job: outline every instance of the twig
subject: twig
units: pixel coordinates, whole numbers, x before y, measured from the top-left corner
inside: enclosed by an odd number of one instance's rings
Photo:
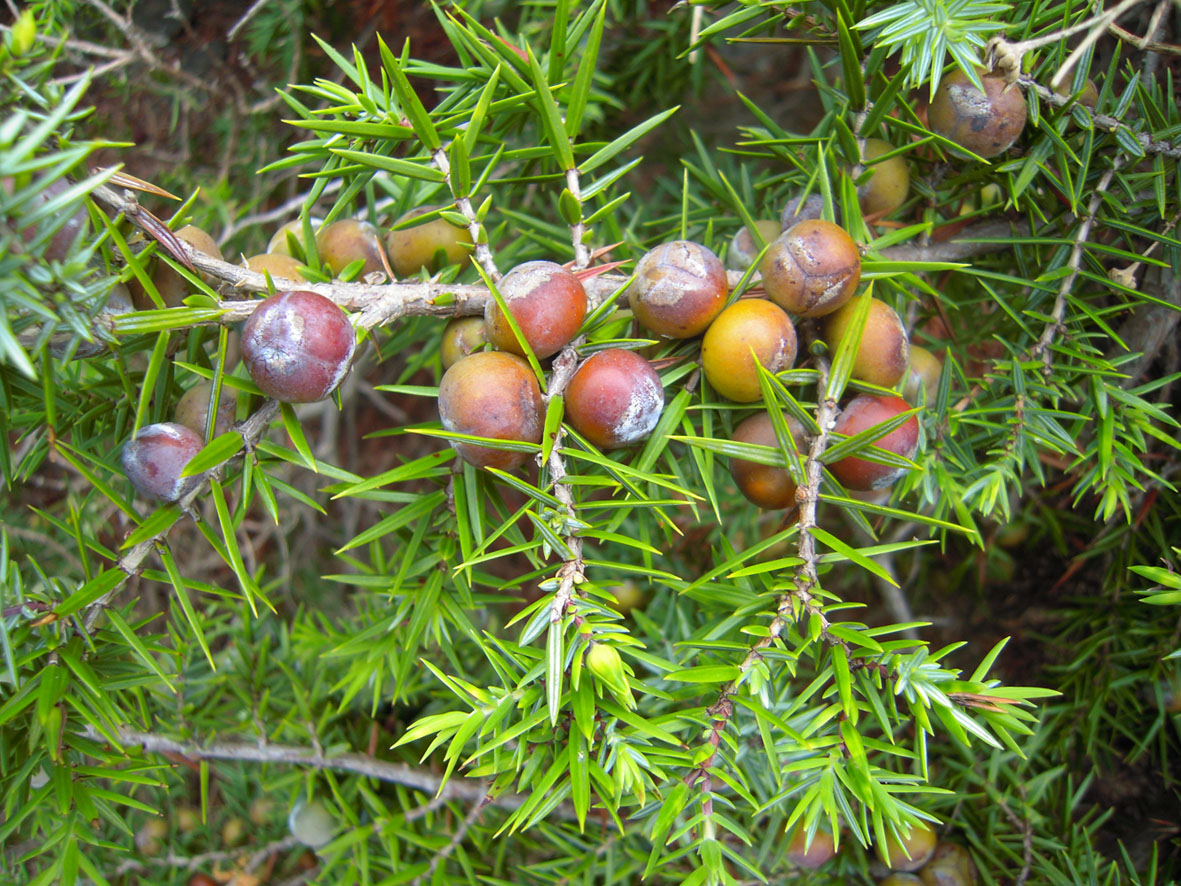
[[[404,317],[429,315],[443,317],[483,315],[489,290],[484,285],[405,282],[377,285],[358,283],[311,283],[274,278],[276,286],[315,291],[344,308],[361,311],[354,322],[359,327],[369,329]],[[881,254],[885,259],[898,261],[954,261],[1007,248],[1003,238],[1013,236],[1014,227],[1008,223],[992,222],[965,229],[958,237],[924,247],[904,245],[885,249]],[[196,270],[214,277],[236,290],[245,293],[266,293],[267,288],[265,275],[214,258],[196,250],[183,241],[177,241]],[[92,191],[95,199],[126,215],[134,223],[146,231],[151,231],[150,213],[105,184]],[[591,308],[596,306],[619,289],[627,280],[626,276],[603,274],[583,279]],[[235,324],[251,315],[258,303],[253,300],[228,299],[219,302],[220,316],[208,323]],[[737,286],[744,274],[734,271],[727,274],[730,287]],[[115,318],[105,320],[109,328],[118,327]],[[1019,224],[1015,230],[1019,233],[1028,229]],[[626,297],[620,301],[621,308],[626,302]]]
[[[449,161],[445,150],[438,148],[432,155],[432,161],[444,176],[446,182],[456,200],[457,210],[468,220],[468,229],[474,245],[475,257],[488,277],[497,283],[501,276],[486,240],[486,235],[472,205],[469,196],[456,196],[451,178]]]
[[[216,93],[213,85],[185,71],[179,65],[169,65],[162,61],[150,48],[141,31],[128,20],[120,16],[102,0],[87,0],[87,2],[105,17],[121,32],[131,45],[133,52],[154,69],[164,71],[187,85],[204,93]]]
[[[127,859],[116,867],[114,875],[118,877],[133,871],[143,871],[150,867],[168,867],[184,870],[194,870],[213,863],[236,859],[243,855],[241,850],[232,849],[206,852],[190,856],[185,856],[170,852],[160,857],[146,857],[142,859]],[[248,872],[256,869],[271,855],[293,848],[300,844],[296,838],[289,836],[264,845],[251,856],[245,867]]]
[[[810,615],[819,617],[823,632],[827,633],[828,624],[810,592],[819,585],[815,541],[811,531],[817,526],[816,515],[820,484],[823,476],[823,466],[820,460],[827,445],[829,435],[835,423],[838,410],[836,401],[827,397],[828,373],[829,367],[825,360],[817,358],[818,377],[817,382],[818,399],[823,396],[819,403],[816,418],[819,432],[812,438],[808,456],[804,464],[805,483],[796,487],[796,499],[799,505],[798,527],[799,531],[797,546],[802,565],[796,569],[794,595]]]
[[[1176,159],[1181,159],[1181,145],[1174,141],[1158,140],[1144,133],[1134,131],[1119,119],[1104,114],[1092,114],[1092,120],[1096,127],[1108,132],[1114,132],[1122,128],[1138,142],[1145,153],[1161,155]],[[1039,83],[1031,75],[1021,74],[1016,81],[1021,88],[1034,91],[1041,100],[1056,107],[1061,107],[1072,103],[1074,99],[1071,95],[1059,93]]]
[[[690,785],[701,783],[705,792],[710,790],[710,770],[717,755],[722,735],[733,712],[732,698],[751,667],[762,658],[762,652],[776,641],[786,627],[806,615],[820,619],[822,635],[828,642],[835,642],[828,633],[828,621],[811,592],[819,584],[816,566],[817,556],[811,530],[817,526],[815,517],[823,468],[820,461],[836,418],[837,402],[824,396],[818,405],[816,416],[818,432],[812,439],[804,466],[805,482],[797,487],[796,498],[799,507],[797,549],[802,565],[797,568],[793,580],[793,588],[779,597],[775,617],[770,624],[766,635],[753,644],[739,665],[740,675],[721,688],[717,701],[706,710],[712,720],[709,741],[713,751],[684,780]],[[817,390],[823,397],[828,381],[828,365],[823,359],[817,359]],[[710,801],[707,796],[705,812],[709,813]]]
[[[1023,868],[1014,882],[1014,886],[1024,886],[1030,874],[1032,866],[1032,849],[1033,829],[1028,820],[1022,821],[1011,809],[1002,797],[998,794],[994,798],[998,806],[1018,831],[1022,832],[1023,840]],[[1024,802],[1024,790],[1020,788],[1022,796]]]
[[[428,868],[413,881],[414,886],[430,880],[438,866],[449,857],[463,840],[486,806],[492,801],[486,794],[482,799],[475,803],[450,838],[448,843],[441,849],[432,855]]]
[[[1123,0],[1114,7],[1068,27],[1040,37],[1010,44],[1003,36],[994,37],[987,46],[986,57],[990,67],[999,68],[1009,82],[1014,82],[1021,69],[1022,56],[1026,53],[1046,45],[1060,43],[1073,34],[1087,30],[1087,35],[1080,44],[1073,49],[1070,55],[1056,73],[1051,82],[1052,87],[1059,87],[1073,67],[1086,52],[1103,34],[1109,25],[1124,13],[1146,0]]]
[[[575,595],[575,586],[583,581],[585,566],[582,555],[582,539],[571,532],[566,532],[564,539],[573,556],[560,567],[557,574],[559,586],[551,606],[550,623],[561,623]],[[560,453],[560,445],[564,431],[559,429],[547,463],[553,484],[554,495],[562,504],[568,521],[575,521],[577,517],[571,487],[565,482],[566,472],[564,460]],[[576,348],[580,339],[565,347],[553,361],[553,372],[547,389],[546,402],[562,394],[577,368],[578,360]]]
[[[232,760],[245,762],[274,763],[353,773],[384,782],[399,784],[447,800],[464,800],[476,803],[488,798],[487,787],[482,783],[473,784],[454,780],[444,783],[439,775],[401,763],[386,762],[360,753],[345,753],[328,756],[305,747],[242,741],[216,741],[205,743],[173,739],[151,733],[122,728],[114,734],[120,745],[138,747],[150,754],[177,755],[197,760]],[[529,798],[513,794],[491,798],[489,802],[503,808],[516,809]],[[88,724],[81,733],[95,742],[108,742],[108,736]]]
[[[270,0],[257,0],[235,23],[227,32],[226,36],[229,41],[234,40],[237,34]]]
[[[1148,39],[1148,35],[1142,38],[1138,37],[1117,24],[1113,23],[1108,26],[1109,33],[1118,38],[1134,44],[1138,49],[1175,55],[1181,55],[1181,46]]]
[[[575,168],[566,170],[565,176],[568,189],[578,203],[580,208],[578,221],[570,225],[571,236],[575,257],[575,269],[586,268],[590,262],[590,252],[583,241],[585,234],[585,226],[582,220],[581,206],[582,200],[578,170]]]
[[[37,40],[51,46],[61,46],[84,54],[88,54],[110,59],[123,59],[132,54],[129,50],[116,49],[72,38],[59,38],[39,31],[36,36]],[[13,28],[9,25],[0,25],[0,32],[11,32]]]
[[[1088,237],[1103,195],[1122,162],[1122,156],[1116,156],[1112,165],[1102,176],[1088,204],[1087,211],[1077,231],[1067,264],[1070,270],[1062,279],[1051,314],[1051,319],[1028,355],[1032,360],[1041,357],[1046,371],[1050,369],[1051,361],[1049,349],[1057,333],[1061,330],[1068,296],[1080,272],[1083,249]]]

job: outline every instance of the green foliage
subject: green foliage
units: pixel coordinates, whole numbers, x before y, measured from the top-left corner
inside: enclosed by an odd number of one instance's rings
[[[1151,819],[1177,793],[1177,572],[1160,558],[1178,555],[1176,369],[1159,329],[1175,329],[1181,264],[1174,87],[1130,42],[1112,38],[1080,56],[1073,83],[1098,82],[1095,113],[1045,88],[1069,53],[1065,37],[1026,57],[1030,122],[1017,149],[985,164],[926,129],[922,105],[948,58],[969,71],[1003,12],[1030,37],[1052,35],[1089,14],[1068,4],[755,2],[654,13],[646,3],[559,0],[523,5],[471,3],[431,7],[445,51],[428,56],[390,32],[360,46],[302,32],[322,15],[318,3],[266,3],[243,27],[241,50],[260,63],[276,43],[284,127],[232,101],[208,129],[224,150],[248,139],[247,158],[223,161],[212,181],[182,166],[154,181],[189,197],[178,205],[93,162],[108,120],[86,109],[90,78],[62,84],[68,28],[117,46],[125,34],[66,4],[38,6],[4,37],[0,107],[0,287],[0,474],[0,873],[12,884],[181,882],[204,867],[322,883],[636,883],[871,882],[874,845],[929,820],[970,845],[985,882],[1167,882],[1178,865],[1169,835],[1119,830],[1104,783],[1125,769],[1153,778]],[[799,366],[759,377],[781,447],[734,443],[730,432],[750,412],[717,396],[700,374],[697,342],[652,340],[625,309],[629,269],[654,244],[688,237],[723,255],[734,231],[813,193],[863,249],[862,279],[944,363],[935,391],[894,423],[844,438],[829,433],[842,396],[881,390],[850,377],[856,334],[831,354],[805,321]],[[191,266],[160,231],[215,220],[227,255],[258,253],[279,220],[362,217],[383,225],[424,204],[474,234],[472,265],[392,285],[318,283],[352,314],[364,352],[334,399],[300,408],[266,401],[234,357],[233,331],[258,287],[230,265]],[[577,262],[609,246],[580,337],[549,366],[528,355],[549,399],[541,445],[455,435],[435,421],[439,317],[482,310],[502,271],[529,259]],[[578,357],[609,347],[646,348],[667,391],[661,422],[642,446],[605,454],[563,424],[562,389]],[[239,425],[207,442],[190,473],[208,472],[195,498],[158,506],[136,496],[118,464],[121,447],[140,426],[169,419],[182,392],[204,379],[239,392]],[[728,78],[727,53],[774,53],[796,44],[815,91],[806,128]],[[912,466],[873,443],[916,413],[922,426],[912,471],[883,499],[845,491],[824,466],[846,456]],[[892,219],[865,218],[857,202],[862,140],[887,138],[912,167],[913,193]],[[798,516],[760,513],[737,494],[726,467],[735,457],[788,469],[799,489]],[[287,810],[316,801],[339,823],[307,874],[287,833]],[[127,311],[125,283],[154,294],[152,261],[174,267],[192,286],[183,307]],[[830,828],[844,851],[819,872],[801,872],[787,856],[787,832]],[[531,453],[526,471],[478,470],[456,458],[448,439]],[[188,108],[203,88],[162,62],[151,84]],[[46,256],[53,238],[83,206],[89,223],[61,258]],[[175,860],[148,853],[143,824],[162,814]],[[701,106],[737,122],[720,141],[702,127]],[[295,248],[313,278],[323,269],[313,238]],[[101,88],[136,92],[137,79],[120,67]],[[807,429],[810,450],[793,448],[784,413]],[[758,288],[755,269],[732,277],[736,298]],[[646,599],[628,613],[617,598],[628,584]],[[178,806],[197,807],[205,824],[185,830]],[[248,815],[255,825],[241,849],[231,833]],[[1014,548],[1004,531],[1035,526]]]

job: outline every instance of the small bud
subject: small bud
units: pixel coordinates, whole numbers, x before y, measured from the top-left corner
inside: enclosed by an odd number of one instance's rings
[[[12,36],[11,50],[13,55],[18,57],[27,54],[32,48],[36,39],[36,23],[32,10],[26,9],[20,15],[11,30]]]
[[[586,666],[597,679],[630,708],[635,705],[624,669],[624,664],[616,647],[593,641],[586,655]]]

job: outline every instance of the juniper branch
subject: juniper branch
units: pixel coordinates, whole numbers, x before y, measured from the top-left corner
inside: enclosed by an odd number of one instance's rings
[[[488,277],[497,283],[502,277],[483,235],[482,227],[468,196],[455,195],[450,173],[450,165],[446,152],[441,148],[432,153],[432,161],[442,174],[448,186],[456,197],[457,210],[467,219],[469,232],[474,244],[474,256]]]
[[[329,755],[304,747],[231,740],[206,742],[174,739],[152,733],[123,728],[115,732],[114,737],[119,747],[138,747],[147,753],[159,755],[176,755],[196,760],[225,760],[281,764],[352,773],[384,782],[399,784],[430,795],[479,803],[487,797],[487,787],[484,783],[473,784],[452,780],[446,782],[438,775],[406,764],[384,761],[355,752]],[[492,798],[491,803],[510,809],[517,808],[529,798],[511,794]],[[95,742],[109,742],[108,736],[89,724],[81,733]]]

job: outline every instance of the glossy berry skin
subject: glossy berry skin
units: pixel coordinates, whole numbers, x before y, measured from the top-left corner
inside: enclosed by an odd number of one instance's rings
[[[931,130],[985,159],[997,156],[1010,148],[1021,134],[1027,119],[1027,106],[1021,89],[1014,84],[1009,86],[1000,75],[981,74],[980,79],[985,91],[978,90],[963,72],[958,69],[942,79],[928,110],[928,120]]]
[[[852,436],[891,419],[912,407],[900,397],[859,395],[847,404],[833,427],[835,433]],[[867,491],[884,489],[904,475],[908,469],[879,464],[852,455],[828,465],[829,469],[842,485],[850,490]],[[919,433],[919,421],[913,414],[901,425],[875,441],[873,445],[907,458],[913,458],[917,449]]]
[[[560,265],[546,261],[530,261],[515,267],[502,278],[497,288],[535,356],[541,358],[551,356],[574,338],[585,317],[587,305],[585,290],[577,277]],[[488,340],[497,348],[523,356],[524,352],[498,303],[491,298],[486,304],[485,319]]]
[[[939,842],[930,861],[918,873],[923,886],[975,886],[977,879],[977,869],[969,851],[958,843]]]
[[[189,878],[187,886],[221,886],[217,880],[206,874],[202,873],[195,873]]]
[[[906,399],[913,404],[918,404],[924,399],[931,403],[936,397],[942,370],[942,362],[939,357],[923,347],[911,344],[907,377],[903,392]]]
[[[166,308],[182,307],[184,299],[193,293],[193,284],[165,262],[157,259],[152,274],[152,280]],[[203,230],[191,225],[187,225],[174,232],[176,237],[196,250],[219,260],[224,258],[214,239]],[[136,307],[141,310],[155,309],[156,305],[141,287],[136,284],[130,287]]]
[[[772,510],[793,507],[795,503],[796,485],[787,469],[733,457],[730,461],[731,474],[740,492],[750,501],[761,508]],[[747,418],[734,428],[732,439],[738,442],[774,447],[778,449],[780,445],[769,414],[763,411]],[[785,414],[784,419],[799,452],[807,445],[803,427],[793,418]]]
[[[762,249],[750,232],[749,228],[744,225],[736,233],[732,239],[727,254],[727,261],[729,266],[739,270],[746,270],[752,265]],[[756,220],[754,224],[761,235],[764,242],[769,243],[776,239],[781,231],[778,223],[772,220]]]
[[[284,402],[297,403],[315,402],[328,396],[342,381],[349,368],[356,342],[354,329],[343,311],[330,300],[313,292],[296,290],[279,292],[261,301],[245,323],[241,342],[242,357],[252,379],[265,395]]]
[[[482,349],[487,341],[486,324],[482,317],[459,317],[451,319],[444,328],[440,349],[440,355],[443,367],[447,369],[463,358]]]
[[[769,298],[789,313],[804,317],[819,317],[836,311],[853,296],[860,278],[861,263],[857,246],[842,228],[824,220],[810,220],[796,224],[770,245],[760,265],[764,287]]]
[[[139,494],[167,502],[177,501],[200,484],[200,475],[181,479],[180,474],[188,463],[204,447],[204,438],[188,427],[174,423],[159,423],[143,427],[135,437],[124,445],[122,452],[122,465],[125,473]]]
[[[813,836],[811,844],[807,846],[807,830],[798,825],[792,833],[786,855],[788,860],[796,866],[811,870],[818,869],[835,857],[836,851],[835,843],[832,835],[819,828]]]
[[[472,253],[472,238],[469,229],[453,225],[440,216],[430,221],[413,226],[390,230],[386,236],[386,248],[395,273],[400,276],[414,275],[424,268],[432,273],[452,264],[465,264]],[[395,224],[406,221],[433,211],[438,207],[422,207],[411,211],[400,217]]]
[[[893,871],[902,872],[914,872],[923,867],[931,858],[935,850],[936,836],[933,830],[927,823],[917,823],[900,839],[891,837],[878,847],[879,855],[884,863]]]
[[[303,227],[301,219],[297,218],[280,227],[268,242],[266,253],[275,254],[292,255],[291,248],[288,238],[289,233],[303,247],[305,258],[308,250],[303,242]],[[310,222],[313,236],[322,225],[322,219],[311,218]]]
[[[202,381],[186,392],[177,403],[174,418],[176,422],[195,431],[204,439],[209,417],[209,400],[212,389],[212,381]],[[233,388],[223,384],[220,393],[214,431],[215,437],[228,432],[235,422],[237,407],[237,395]]]
[[[781,231],[785,231],[802,221],[823,219],[824,200],[821,195],[814,193],[805,198],[797,197],[788,202],[781,213],[780,222]],[[835,206],[838,222],[840,218],[840,208]]]
[[[316,233],[316,247],[320,258],[334,277],[340,275],[347,266],[358,260],[364,260],[364,265],[354,279],[361,280],[371,273],[385,274],[384,250],[375,227],[371,224],[353,219],[341,219],[325,225]]]
[[[634,280],[628,291],[631,308],[636,318],[645,328],[658,335],[676,339],[691,338],[703,332],[724,307],[729,289],[724,267],[715,254],[703,245],[689,241],[675,241],[659,245],[649,252],[637,263]]]
[[[632,445],[647,437],[658,423],[665,403],[664,390],[659,377],[645,358],[636,352],[622,349],[609,349],[592,354],[571,377],[565,393],[565,416],[571,426],[601,450],[611,450]]]
[[[249,270],[259,273],[269,273],[273,280],[281,279],[300,282],[306,282],[306,278],[300,270],[301,262],[284,253],[265,253],[247,258],[245,264]]]
[[[909,338],[898,314],[887,304],[877,299],[872,299],[852,368],[852,377],[882,387],[893,387],[906,374],[909,364]],[[849,330],[858,305],[856,301],[851,301],[840,309],[827,317],[824,326],[824,339],[831,353],[835,354],[838,345]]]
[[[442,426],[450,432],[496,439],[541,443],[543,427],[543,407],[539,385],[528,363],[520,357],[506,352],[484,351],[465,357],[447,370],[440,383],[438,405]],[[453,439],[450,444],[465,461],[477,467],[493,467],[503,470],[510,470],[524,464],[532,453],[501,450]]]
[[[710,383],[720,394],[736,402],[748,403],[760,400],[762,395],[756,361],[771,372],[778,372],[792,367],[797,353],[797,341],[795,329],[786,313],[776,305],[763,299],[743,299],[727,307],[714,321],[705,333],[701,350],[705,374]]]
[[[894,150],[894,145],[879,139],[865,139],[863,158],[871,174],[868,180],[858,187],[858,200],[863,213],[867,215],[889,215],[902,206],[908,195],[910,179],[909,169],[901,154],[873,164],[878,158]]]

